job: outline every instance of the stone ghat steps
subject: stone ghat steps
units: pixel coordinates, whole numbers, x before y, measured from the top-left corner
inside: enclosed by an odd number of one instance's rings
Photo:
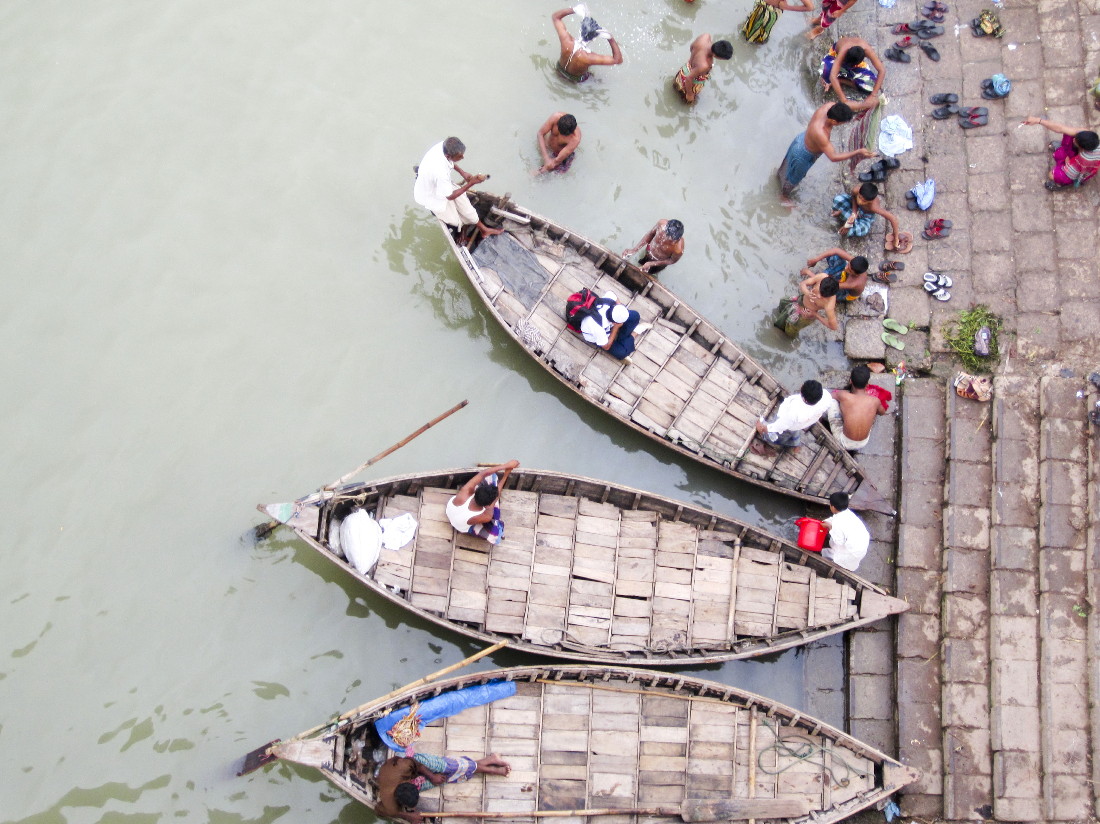
[[[898,592],[914,606],[900,618],[898,637],[899,752],[902,760],[925,774],[902,803],[907,814],[951,820],[1050,821],[1092,820],[1096,805],[1092,748],[1099,713],[1096,641],[1100,636],[1092,609],[1100,579],[1093,551],[1097,477],[1094,438],[1085,419],[1086,404],[1076,394],[1085,381],[1030,373],[996,378],[994,401],[985,405],[962,399],[934,379],[907,383],[902,403],[903,452],[898,558]]]

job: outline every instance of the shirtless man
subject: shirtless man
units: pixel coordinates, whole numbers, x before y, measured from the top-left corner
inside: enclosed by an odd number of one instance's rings
[[[681,221],[674,219],[662,219],[643,237],[636,246],[624,251],[622,256],[627,257],[645,246],[645,251],[639,261],[639,267],[648,274],[655,276],[667,266],[676,262],[682,257],[684,250],[684,227]]]
[[[865,365],[859,365],[852,369],[849,388],[832,390],[832,395],[835,402],[826,413],[832,433],[847,451],[856,451],[863,448],[868,442],[872,426],[878,416],[887,414],[886,408],[882,404],[877,396],[868,392],[867,388],[871,374],[870,369]]]
[[[690,47],[690,55],[688,60],[673,79],[673,85],[687,103],[694,104],[698,95],[708,80],[716,58],[724,60],[731,59],[733,52],[732,46],[728,41],[722,40],[715,42],[710,34],[702,34],[694,40]]]
[[[582,26],[582,40],[578,41],[568,32],[563,21],[566,17],[584,10],[583,5],[572,8],[563,9],[553,13],[552,20],[560,42],[561,51],[557,67],[558,72],[563,78],[578,83],[590,78],[589,68],[598,65],[620,65],[623,61],[623,56],[617,43],[609,32],[597,26],[586,39]],[[587,44],[597,37],[602,37],[608,40],[612,53],[610,57],[589,52]]]
[[[840,286],[839,299],[853,301],[861,296],[867,285],[869,262],[863,255],[858,256],[837,247],[835,247],[807,260],[807,269],[802,269],[802,275],[806,277],[812,274],[812,268],[822,261],[826,261],[826,273],[837,280]]]
[[[544,163],[535,173],[536,175],[551,171],[563,173],[568,170],[575,158],[574,152],[579,146],[582,136],[574,116],[561,112],[555,112],[540,127],[537,133],[539,147]]]
[[[800,331],[816,322],[822,323],[827,328],[835,332],[839,327],[835,312],[836,296],[839,290],[838,282],[827,273],[814,273],[809,270],[803,270],[803,279],[799,285],[800,294],[793,298],[783,298],[773,324],[791,338],[797,338]]]
[[[821,69],[822,81],[827,89],[832,89],[839,101],[847,104],[855,112],[871,109],[878,104],[879,96],[885,75],[885,68],[881,60],[868,42],[856,36],[845,36],[838,39],[828,53],[823,58]],[[862,100],[851,100],[845,95],[844,86],[865,92],[867,96]]]
[[[464,756],[453,758],[421,754],[416,754],[413,758],[393,756],[380,767],[377,775],[378,791],[378,802],[377,811],[383,816],[402,819],[410,824],[421,824],[423,816],[415,810],[419,800],[420,786],[429,782],[434,785],[465,781],[477,773],[507,776],[511,766],[494,753],[476,761]]]
[[[781,185],[781,200],[784,206],[793,206],[790,196],[794,189],[802,180],[819,157],[823,154],[834,163],[856,158],[874,158],[874,153],[864,147],[846,152],[838,152],[831,143],[831,132],[836,125],[850,121],[854,115],[852,109],[845,103],[826,103],[818,108],[811,118],[806,130],[793,140],[778,171],[778,175]]]

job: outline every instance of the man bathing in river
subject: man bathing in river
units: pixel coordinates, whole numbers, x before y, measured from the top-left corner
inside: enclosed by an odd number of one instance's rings
[[[589,68],[598,65],[620,65],[623,61],[623,56],[617,43],[610,33],[598,26],[587,14],[582,4],[575,7],[560,10],[552,14],[553,24],[558,36],[561,50],[557,68],[559,75],[572,82],[579,83],[590,78]],[[584,18],[582,22],[581,39],[577,40],[568,32],[563,19],[577,12]],[[588,50],[588,43],[600,36],[608,41],[612,52],[610,56],[595,54]],[[586,21],[591,21],[589,26],[584,25]]]
[[[503,230],[488,227],[481,220],[466,194],[469,189],[489,178],[484,174],[470,175],[457,166],[457,162],[464,158],[465,144],[455,136],[447,139],[431,147],[420,161],[414,186],[414,198],[417,203],[429,209],[435,216],[452,227],[459,229],[467,225],[476,225],[484,236],[500,234]],[[465,182],[456,188],[452,179],[452,171],[458,172]]]
[[[849,451],[857,451],[866,446],[870,436],[871,429],[878,416],[884,415],[888,412],[877,396],[868,392],[867,388],[871,375],[870,369],[865,365],[859,365],[851,370],[849,389],[832,390],[832,396],[835,402],[828,410],[827,417],[830,429],[843,448]]]
[[[477,773],[506,776],[510,773],[510,765],[495,754],[488,755],[476,761],[464,756],[453,758],[416,753],[411,757],[392,757],[383,763],[377,774],[378,792],[378,802],[377,811],[384,816],[401,819],[412,824],[420,824],[423,818],[415,809],[419,801],[420,789],[428,783],[436,785],[466,781]]]
[[[687,63],[682,67],[674,78],[673,85],[687,103],[694,104],[708,79],[716,58],[729,61],[733,53],[732,45],[726,40],[713,41],[711,34],[702,34],[694,40],[690,47],[690,54]]]
[[[800,134],[793,140],[777,173],[781,184],[781,202],[787,206],[793,206],[790,196],[795,188],[804,178],[812,166],[822,154],[835,163],[855,158],[870,158],[875,154],[863,147],[847,152],[837,152],[831,142],[831,134],[834,126],[851,121],[853,114],[851,107],[844,103],[826,104],[818,108],[810,119],[806,131]]]
[[[624,251],[622,256],[627,257],[645,246],[645,250],[639,261],[639,267],[648,274],[655,276],[666,267],[676,262],[682,257],[684,250],[684,227],[681,221],[674,219],[662,219],[633,247]]]
[[[582,134],[573,115],[555,111],[540,127],[537,133],[539,149],[543,159],[543,164],[534,174],[540,174],[551,171],[563,173],[569,169],[575,158],[575,152],[581,143]]]

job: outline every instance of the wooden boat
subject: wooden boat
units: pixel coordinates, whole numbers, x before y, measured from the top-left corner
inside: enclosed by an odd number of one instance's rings
[[[476,209],[491,223],[501,223],[507,232],[481,241],[471,250],[457,243],[446,223],[439,223],[463,269],[496,319],[535,360],[573,391],[648,437],[684,455],[733,476],[786,495],[823,503],[833,491],[853,494],[853,508],[895,513],[865,478],[863,470],[820,423],[811,428],[799,451],[783,450],[774,458],[759,457],[749,449],[757,419],[771,414],[787,394],[785,388],[731,340],[657,280],[603,246],[501,198],[485,193],[469,192]],[[614,293],[617,301],[637,311],[652,328],[636,337],[637,349],[629,365],[588,344],[565,326],[564,314],[566,299],[584,286],[599,294]]]
[[[828,725],[766,698],[702,679],[627,668],[568,666],[544,666],[494,670],[403,689],[285,742],[273,742],[247,755],[241,775],[278,758],[313,767],[353,798],[375,810],[379,799],[374,773],[390,753],[374,722],[383,718],[382,729],[413,706],[425,720],[434,714],[433,698],[452,703],[459,689],[481,686],[506,695],[423,725],[415,752],[478,758],[492,751],[511,764],[510,776],[474,775],[468,782],[422,788],[418,811],[426,816],[440,812],[461,821],[501,818],[532,822],[542,816],[563,817],[574,823],[602,813],[615,815],[617,824],[652,823],[663,817],[686,821],[772,819],[819,824],[835,823],[892,795],[919,776],[886,755]]]
[[[577,476],[521,468],[514,471],[500,500],[506,539],[498,545],[453,530],[445,514],[446,502],[477,470],[457,469],[348,484],[286,503],[258,507],[277,521],[289,525],[304,541],[380,595],[434,623],[489,643],[506,639],[514,649],[590,662],[639,665],[695,665],[772,653],[838,633],[905,610],[908,605],[860,577],[767,532],[714,512],[631,488]],[[380,520],[410,513],[419,525],[413,542],[397,551],[383,549],[376,567],[362,575],[335,548],[341,520],[358,505]]]

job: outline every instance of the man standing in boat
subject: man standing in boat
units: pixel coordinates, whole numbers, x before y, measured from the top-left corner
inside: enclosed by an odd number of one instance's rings
[[[555,112],[542,124],[537,133],[538,146],[544,162],[535,174],[540,174],[552,171],[563,173],[569,169],[575,158],[575,152],[581,142],[582,134],[573,115],[562,112]]]
[[[507,776],[511,766],[494,753],[476,761],[466,756],[454,758],[417,753],[410,757],[391,757],[382,764],[377,774],[378,790],[377,813],[392,818],[399,818],[412,824],[420,824],[423,818],[415,809],[419,801],[420,789],[427,784],[459,783],[467,780],[478,773]]]
[[[622,256],[627,257],[645,245],[645,249],[639,261],[639,267],[648,274],[655,276],[669,265],[675,263],[682,257],[684,250],[684,226],[681,221],[674,219],[662,219],[633,247],[624,251]]]
[[[487,227],[481,220],[466,194],[469,189],[487,179],[487,174],[470,175],[457,166],[457,162],[463,159],[466,147],[460,139],[452,136],[430,148],[420,162],[414,187],[414,198],[417,203],[427,208],[438,218],[457,230],[467,225],[476,225],[484,237],[499,234],[504,230]],[[452,171],[457,172],[463,179],[464,183],[456,188],[452,178]]]
[[[446,503],[446,515],[453,528],[457,531],[484,539],[494,546],[503,541],[504,527],[498,502],[500,493],[514,468],[519,466],[518,460],[511,460],[505,464],[485,469],[474,476]],[[503,473],[499,479],[497,473]]]
[[[801,434],[820,420],[834,402],[831,396],[825,394],[822,386],[817,380],[807,380],[802,385],[799,394],[789,396],[779,405],[774,419],[770,423],[761,418],[757,421],[756,428],[759,437],[752,440],[750,447],[755,454],[768,457],[776,457],[779,453],[779,448],[786,448],[795,453],[800,448]]]
[[[620,65],[623,61],[623,56],[617,43],[610,33],[598,25],[588,14],[586,8],[582,3],[572,8],[562,9],[552,14],[552,21],[560,42],[560,55],[557,67],[558,74],[571,82],[580,83],[590,78],[589,68],[596,65]],[[564,18],[576,13],[582,17],[580,41],[576,39],[569,33],[564,23]],[[600,36],[608,41],[612,52],[610,56],[595,54],[590,51],[588,44]]]
[[[822,551],[822,556],[849,571],[856,571],[861,561],[868,551],[871,536],[866,526],[855,513],[849,509],[850,497],[846,492],[833,492],[829,498],[829,504],[832,515],[824,520],[828,532],[829,546]]]

